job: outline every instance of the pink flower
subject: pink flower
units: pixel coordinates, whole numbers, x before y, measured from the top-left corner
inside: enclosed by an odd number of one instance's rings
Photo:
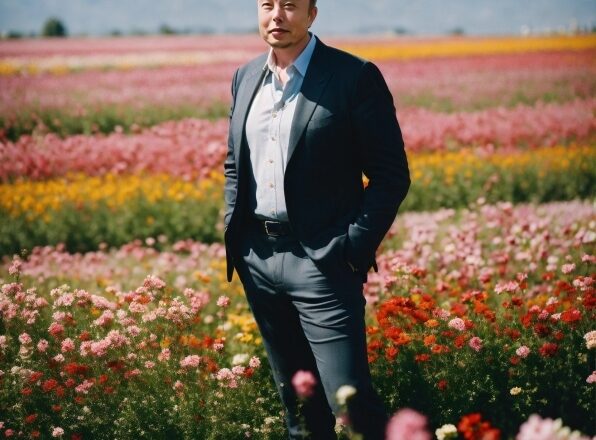
[[[180,391],[184,388],[184,384],[180,381],[178,380],[174,383],[173,388],[176,391]]]
[[[317,383],[316,379],[313,374],[309,371],[299,370],[294,375],[292,379],[292,383],[296,392],[298,396],[305,398],[310,397],[314,392],[314,388]]]
[[[60,335],[64,330],[64,327],[60,324],[56,322],[52,322],[48,329],[48,331],[52,336],[56,337]]]
[[[49,345],[48,341],[44,339],[40,339],[37,345],[38,352],[45,352],[47,349]]]
[[[161,289],[165,287],[166,283],[162,280],[154,275],[148,275],[145,279],[142,286],[150,289]]]
[[[507,282],[501,282],[496,285],[494,291],[498,294],[500,294],[504,292],[513,292],[518,289],[519,285],[518,282],[514,281],[511,281]]]
[[[261,363],[261,362],[259,358],[255,356],[254,356],[250,358],[249,362],[249,366],[252,368],[256,368],[260,367]]]
[[[61,347],[61,351],[64,353],[66,352],[73,351],[75,348],[75,344],[73,340],[69,338],[66,338],[66,339],[62,341]]]
[[[90,388],[92,388],[94,384],[94,382],[89,380],[85,380],[75,388],[75,392],[81,394],[87,394]]]
[[[235,376],[234,375],[232,371],[228,368],[221,368],[216,374],[216,379],[220,381],[229,380],[233,380]]]
[[[479,352],[482,348],[483,347],[482,343],[482,339],[476,336],[475,336],[470,339],[469,344],[470,347],[477,352]]]
[[[565,274],[568,274],[575,270],[576,266],[574,263],[569,263],[571,264],[565,264],[561,267],[561,271]]]
[[[184,368],[196,368],[199,366],[201,359],[198,355],[191,355],[186,357],[180,361],[180,366]]]
[[[404,408],[406,409],[399,410],[390,420],[387,426],[386,433],[386,440],[432,440],[431,434],[426,429],[427,420],[425,416],[409,408]]]
[[[12,262],[9,268],[9,274],[12,275],[16,275],[20,274],[22,263],[22,262],[19,258],[15,258]]]
[[[152,369],[155,365],[155,363],[151,361],[146,361],[145,364],[144,364],[147,369]]]
[[[158,356],[158,360],[162,362],[169,360],[170,358],[171,353],[169,349],[164,347]]]
[[[244,374],[245,370],[245,367],[240,365],[237,365],[232,368],[232,372],[236,375],[240,375]]]
[[[18,338],[21,344],[26,345],[30,344],[32,341],[31,337],[26,333],[22,333]]]
[[[14,435],[14,430],[10,429],[7,429],[4,434],[5,434],[5,437],[10,437]]]
[[[6,335],[0,335],[0,349],[4,349],[8,347],[7,341],[8,339]]]
[[[464,331],[465,329],[465,322],[460,318],[454,318],[449,321],[448,326],[449,327],[455,329],[459,331]]]
[[[530,349],[527,346],[523,345],[516,350],[516,354],[520,357],[522,358],[526,358],[529,354],[530,353]]]
[[[595,383],[596,383],[596,370],[591,373],[591,374],[586,380],[586,382],[590,384]]]
[[[64,430],[60,427],[54,427],[52,431],[52,437],[60,437],[64,435]]]
[[[217,306],[226,308],[225,307],[229,306],[230,302],[230,298],[224,295],[223,295],[219,297],[217,301]]]

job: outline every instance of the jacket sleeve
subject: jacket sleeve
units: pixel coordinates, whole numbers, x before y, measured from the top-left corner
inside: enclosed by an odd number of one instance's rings
[[[238,188],[237,172],[232,133],[232,117],[235,105],[235,100],[237,88],[237,82],[238,70],[236,70],[231,85],[232,103],[230,108],[229,117],[228,144],[227,154],[224,163],[224,175],[225,179],[224,188],[225,209],[224,216],[224,230],[227,230],[236,200]]]
[[[367,62],[362,66],[353,97],[351,116],[365,176],[369,179],[358,214],[355,219],[349,226],[345,250],[347,259],[356,269],[366,271],[374,264],[376,250],[395,219],[399,207],[407,194],[410,184],[410,175],[401,130],[397,120],[392,96],[380,71],[374,64]]]

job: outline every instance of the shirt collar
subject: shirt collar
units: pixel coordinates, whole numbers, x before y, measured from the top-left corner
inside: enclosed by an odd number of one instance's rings
[[[291,66],[303,77],[305,76],[306,72],[316,45],[316,38],[310,31],[309,33],[310,39],[307,45],[298,57],[294,61]],[[275,70],[276,66],[273,54],[273,49],[270,49],[264,69],[268,68],[271,72],[275,73],[276,69]]]

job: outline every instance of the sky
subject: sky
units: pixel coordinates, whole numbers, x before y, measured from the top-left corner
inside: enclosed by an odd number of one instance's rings
[[[400,29],[416,35],[440,35],[459,29],[471,35],[519,34],[523,28],[539,32],[569,29],[574,27],[591,28],[596,27],[596,0],[351,0],[318,0],[319,15],[312,29],[316,33],[322,35],[342,35],[364,33],[385,33]],[[27,33],[40,31],[47,17],[56,16],[66,25],[69,34],[104,35],[115,29],[127,34],[133,31],[155,32],[163,23],[175,29],[195,32],[208,31],[218,33],[251,31],[256,29],[256,2],[251,0],[0,0],[0,32],[16,31]]]

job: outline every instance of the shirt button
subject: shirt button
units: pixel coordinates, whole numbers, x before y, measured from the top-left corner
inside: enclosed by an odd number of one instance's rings
[[[273,113],[272,114],[272,118],[276,118],[277,114],[275,112]]]
[[[273,159],[269,159],[268,163],[269,162],[270,163],[274,163]]]
[[[271,140],[274,141],[276,140],[276,137],[275,136],[271,136]]]
[[[272,184],[271,182],[269,185],[270,188],[273,188],[274,186],[273,182]]]

